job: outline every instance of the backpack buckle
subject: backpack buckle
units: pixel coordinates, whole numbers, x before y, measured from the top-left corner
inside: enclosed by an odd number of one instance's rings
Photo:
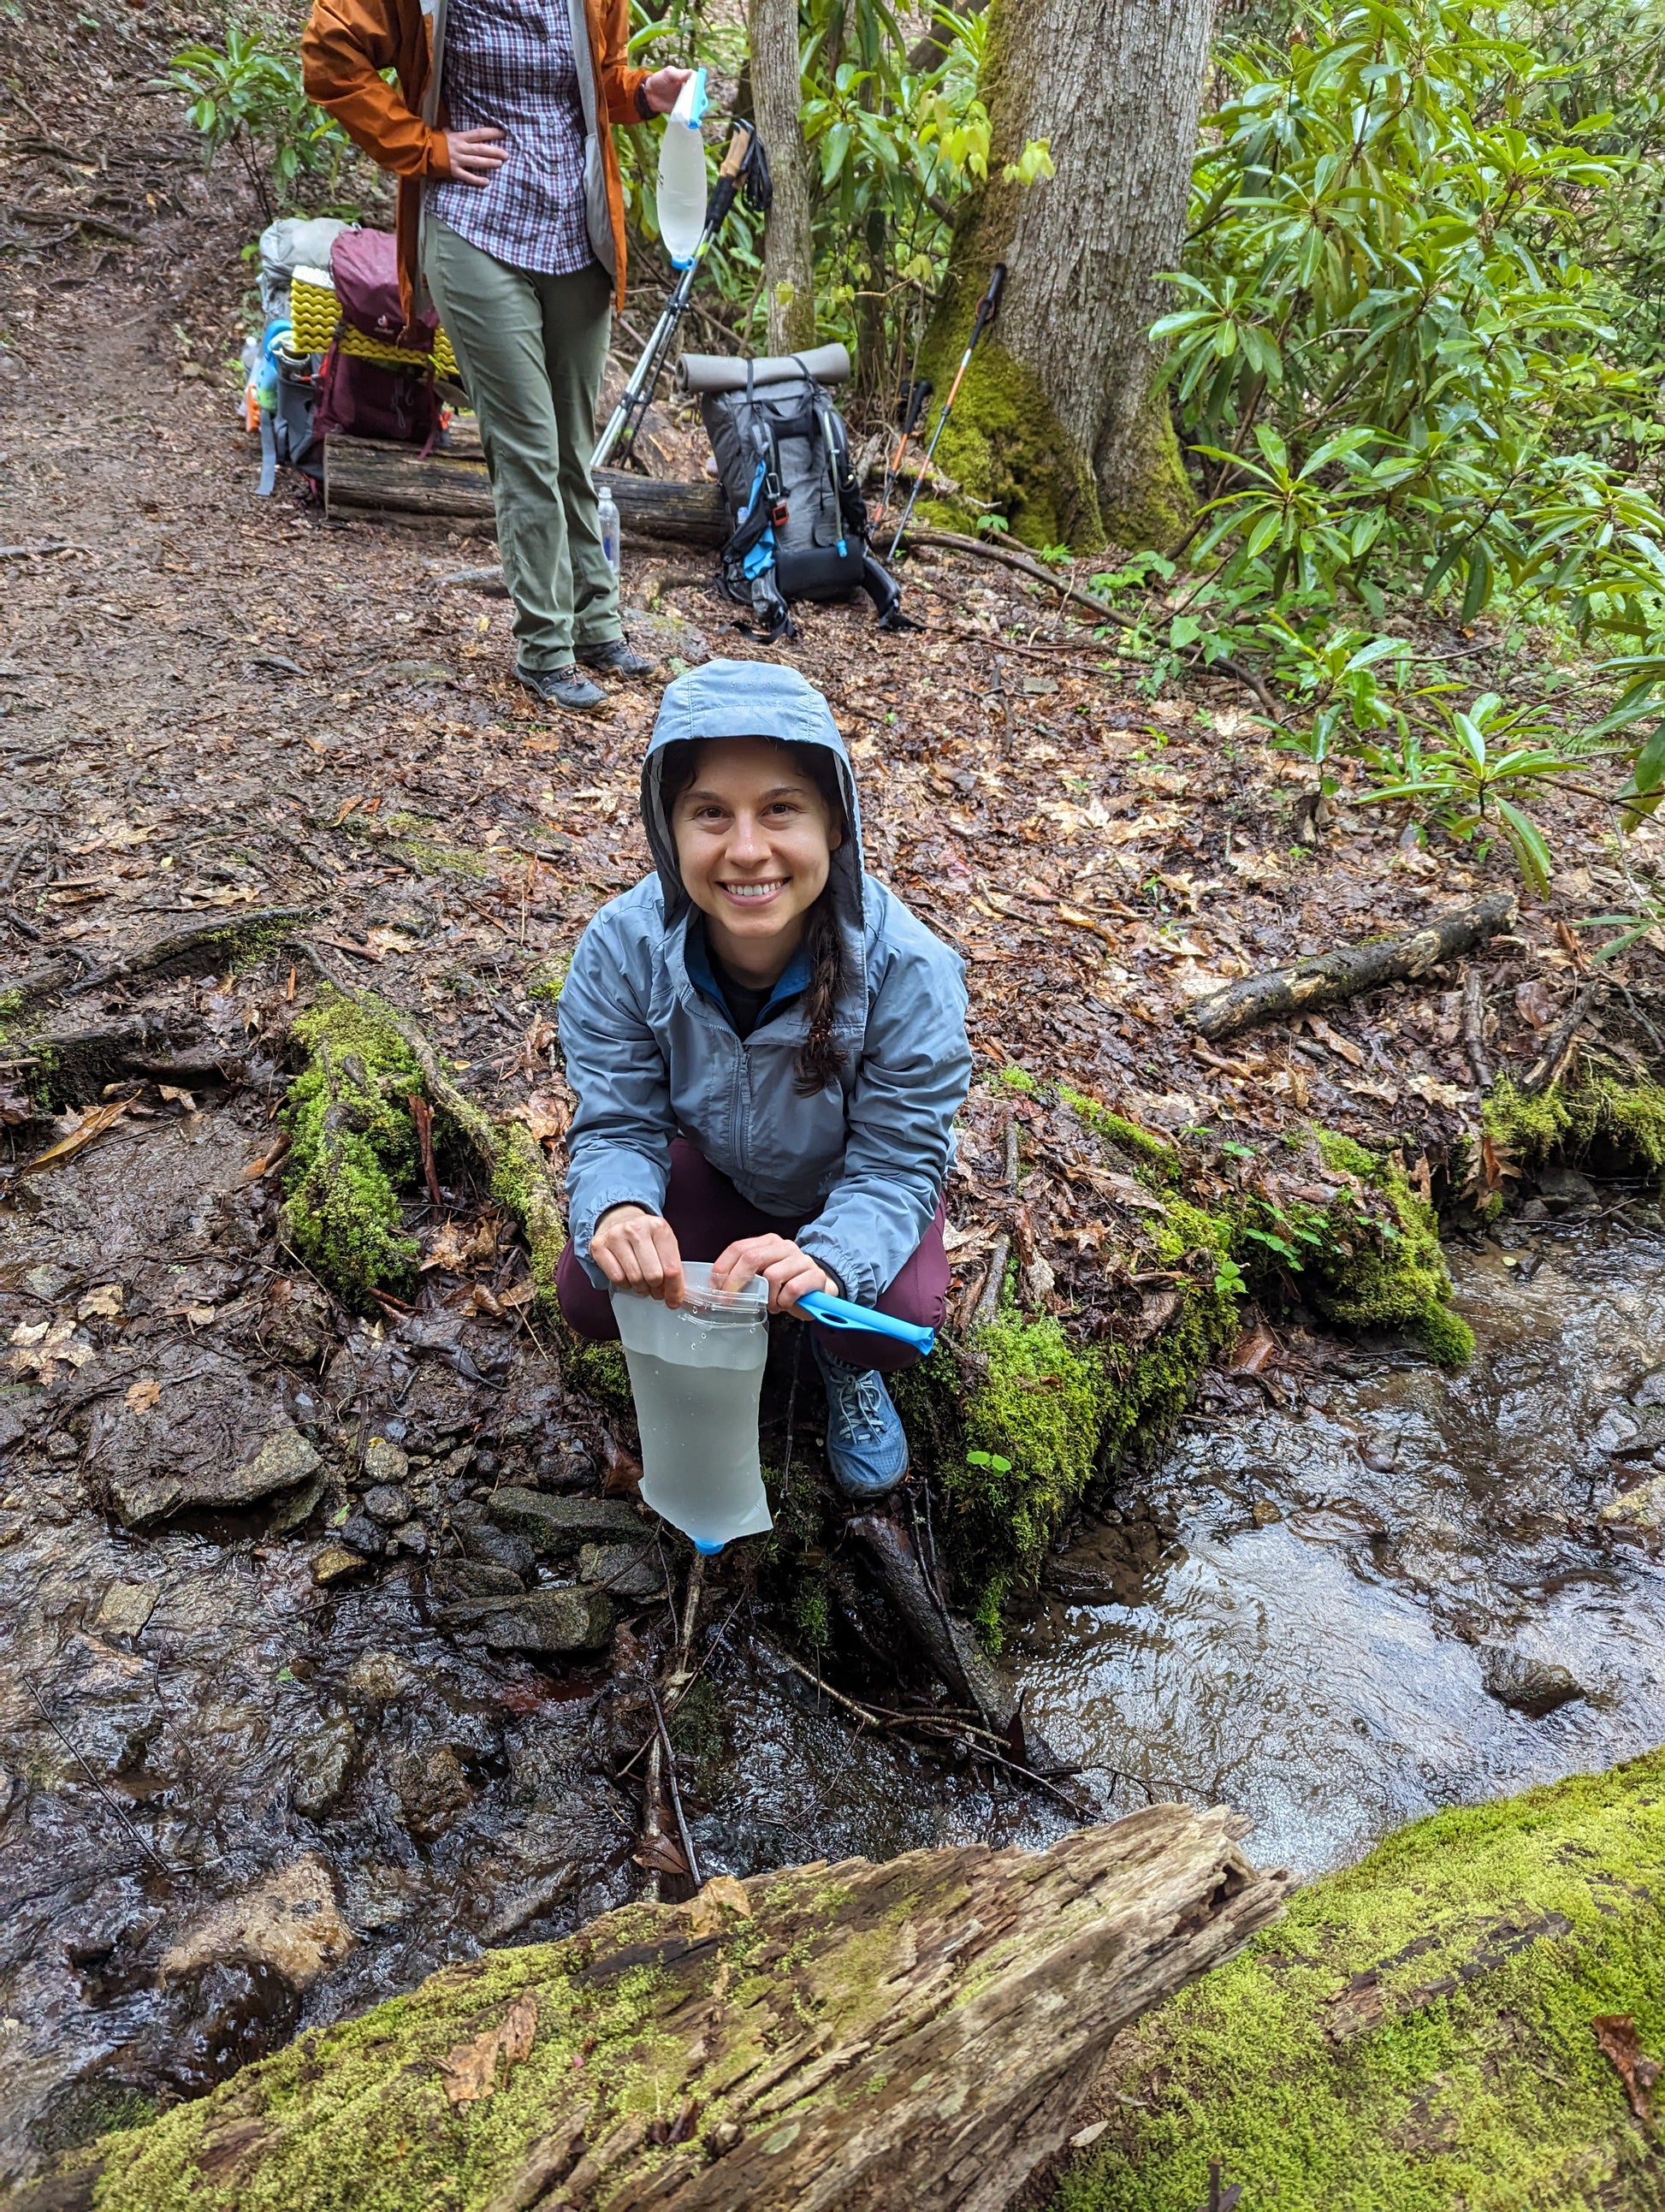
[[[785,526],[788,520],[789,511],[787,502],[783,499],[776,501],[771,508],[770,520],[774,526],[778,529]]]

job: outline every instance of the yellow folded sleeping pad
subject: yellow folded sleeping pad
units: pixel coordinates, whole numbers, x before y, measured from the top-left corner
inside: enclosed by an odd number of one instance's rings
[[[392,366],[426,368],[431,365],[440,376],[457,380],[460,373],[444,328],[438,329],[432,355],[404,349],[342,325],[334,286],[325,271],[309,269],[297,271],[291,282],[290,305],[294,349],[301,353],[323,353],[338,336],[342,351]]]

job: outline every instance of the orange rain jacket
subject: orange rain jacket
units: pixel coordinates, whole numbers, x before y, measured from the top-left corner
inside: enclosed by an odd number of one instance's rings
[[[305,89],[379,166],[398,176],[396,227],[402,303],[409,322],[426,296],[421,280],[419,238],[423,183],[446,174],[441,93],[446,0],[315,0],[301,46]],[[586,205],[599,257],[605,264],[609,242],[617,305],[623,300],[626,258],[623,188],[610,125],[642,120],[636,94],[651,72],[627,64],[628,0],[571,0],[575,27],[580,13],[586,29],[592,84],[580,87],[586,125]],[[390,68],[398,80],[391,86],[380,73]],[[407,343],[420,343],[408,328]]]

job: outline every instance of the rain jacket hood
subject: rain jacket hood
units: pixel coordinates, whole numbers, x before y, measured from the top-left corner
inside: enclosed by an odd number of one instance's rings
[[[568,1145],[572,1237],[592,1280],[604,1281],[586,1251],[599,1215],[621,1202],[662,1207],[672,1136],[684,1134],[763,1212],[799,1224],[797,1239],[859,1302],[873,1303],[914,1253],[934,1212],[951,1154],[951,1123],[969,1085],[963,963],[863,867],[858,797],[848,754],[823,697],[795,671],[776,663],[714,660],[667,686],[642,769],[640,804],[656,872],[601,910],[585,931],[562,992],[561,1039],[577,1103]],[[796,1095],[796,1055],[806,1031],[800,1003],[770,1009],[745,1041],[690,971],[690,926],[698,916],[684,887],[662,793],[670,745],[732,737],[763,737],[823,749],[832,757],[845,815],[844,838],[831,855],[829,885],[845,947],[844,979],[832,1036],[842,1055],[842,1073],[809,1099]],[[692,966],[704,968],[696,939]]]

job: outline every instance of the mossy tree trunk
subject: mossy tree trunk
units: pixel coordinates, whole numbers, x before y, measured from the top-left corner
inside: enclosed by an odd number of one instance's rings
[[[797,0],[749,0],[749,27],[751,83],[756,118],[770,163],[775,195],[764,232],[763,269],[768,312],[768,351],[786,355],[813,346],[816,341],[812,225],[812,179],[799,118],[799,15]]]
[[[945,471],[1032,545],[1066,543],[1085,551],[1109,539],[1130,547],[1171,545],[1187,527],[1192,502],[1164,401],[1150,390],[1157,357],[1146,333],[1170,301],[1155,278],[1179,258],[1212,12],[1212,0],[997,0],[982,88],[994,128],[989,179],[958,223],[944,298],[927,338],[921,366],[945,392],[993,264],[1005,261],[1010,271],[999,323],[975,360],[939,453]],[[1032,140],[1048,140],[1055,175],[1029,185],[1005,181],[1002,173]]]

